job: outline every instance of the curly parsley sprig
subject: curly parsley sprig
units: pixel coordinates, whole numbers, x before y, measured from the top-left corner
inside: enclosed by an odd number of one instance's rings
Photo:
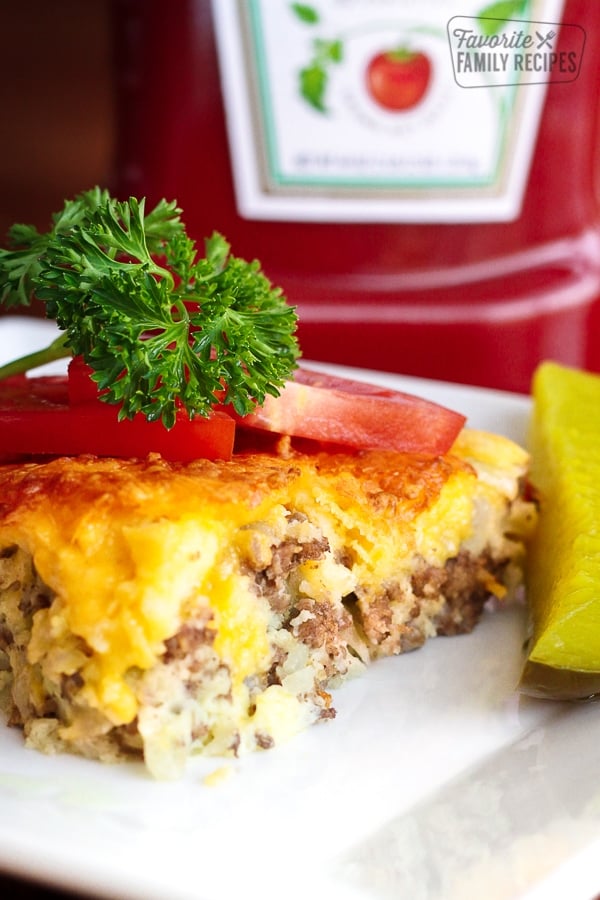
[[[162,201],[146,215],[144,200],[119,201],[97,188],[67,202],[62,212],[53,217],[53,228],[45,235],[30,226],[12,226],[8,249],[0,249],[0,301],[7,306],[28,304],[34,296],[45,303],[47,317],[55,319],[63,334],[46,350],[0,368],[0,378],[62,356],[79,355],[90,365],[104,401],[121,404],[119,416],[130,418],[141,412],[150,420],[161,419],[168,429],[174,424],[177,408],[184,408],[189,416],[210,414],[217,393],[242,416],[264,401],[266,394],[276,395],[295,367],[300,353],[295,335],[297,321],[281,290],[271,284],[256,261],[248,262],[232,255],[226,238],[215,232],[205,243],[205,257],[198,257],[194,241],[187,236],[176,204]]]

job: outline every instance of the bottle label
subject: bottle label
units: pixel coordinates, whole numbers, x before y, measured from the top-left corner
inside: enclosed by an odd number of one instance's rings
[[[503,3],[461,0],[459,18],[443,0],[309,0],[306,4],[289,0],[212,0],[238,211],[245,219],[336,222],[477,222],[514,220],[520,213],[548,80],[533,80],[524,65],[506,78],[498,48],[514,54],[527,36],[533,41],[540,30],[549,55],[556,45],[563,3],[559,0],[516,0]]]

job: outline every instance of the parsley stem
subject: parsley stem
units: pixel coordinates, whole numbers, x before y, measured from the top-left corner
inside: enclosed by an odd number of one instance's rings
[[[46,348],[33,352],[8,363],[4,365],[0,366],[0,380],[16,375],[21,374],[29,370],[61,358],[72,356],[72,352],[66,342],[67,338],[67,334],[62,334]]]

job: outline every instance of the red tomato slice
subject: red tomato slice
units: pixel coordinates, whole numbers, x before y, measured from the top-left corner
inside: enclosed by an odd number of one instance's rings
[[[231,459],[236,423],[224,412],[214,411],[209,418],[197,417],[190,421],[186,413],[181,413],[172,429],[168,430],[159,422],[148,422],[142,415],[130,420],[118,421],[117,407],[96,401],[69,407],[67,400],[68,393],[66,376],[50,382],[43,378],[18,377],[0,382],[0,459],[7,460],[23,456],[92,454],[97,456],[132,457],[144,458],[150,452],[160,453],[166,460],[188,462],[198,458],[213,459]]]
[[[0,381],[0,408],[16,406],[23,409],[34,408],[45,405],[50,407],[55,404],[64,405],[68,404],[68,386],[67,377],[63,375],[31,377],[22,374],[7,378]]]
[[[68,394],[70,406],[99,400],[98,399],[98,385],[91,379],[92,368],[86,364],[81,356],[76,356],[70,360],[68,367]]]
[[[247,416],[238,418],[238,425],[362,449],[386,449],[401,452],[444,454],[449,450],[466,420],[465,416],[427,400],[405,393],[366,383],[299,368],[293,380],[286,384],[279,397],[268,396],[263,405]]]

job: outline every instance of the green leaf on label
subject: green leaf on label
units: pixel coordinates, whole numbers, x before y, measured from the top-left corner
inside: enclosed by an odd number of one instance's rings
[[[339,40],[326,41],[319,38],[313,41],[313,58],[309,64],[300,70],[300,94],[313,108],[322,113],[327,112],[325,101],[325,93],[328,85],[330,65],[341,63],[343,56],[343,43]]]
[[[319,12],[313,7],[306,4],[298,3],[291,4],[291,9],[302,22],[309,24],[317,24],[320,20]]]
[[[327,84],[327,74],[324,68],[319,64],[314,62],[300,71],[300,92],[304,99],[312,106],[320,112],[325,112],[324,96]]]
[[[496,34],[507,24],[507,21],[517,15],[524,15],[529,4],[529,0],[497,0],[484,8],[479,14],[479,23],[482,33],[489,36]]]
[[[338,63],[342,61],[343,57],[343,44],[340,40],[326,41],[317,38],[314,42],[314,46],[317,59],[322,62]]]

